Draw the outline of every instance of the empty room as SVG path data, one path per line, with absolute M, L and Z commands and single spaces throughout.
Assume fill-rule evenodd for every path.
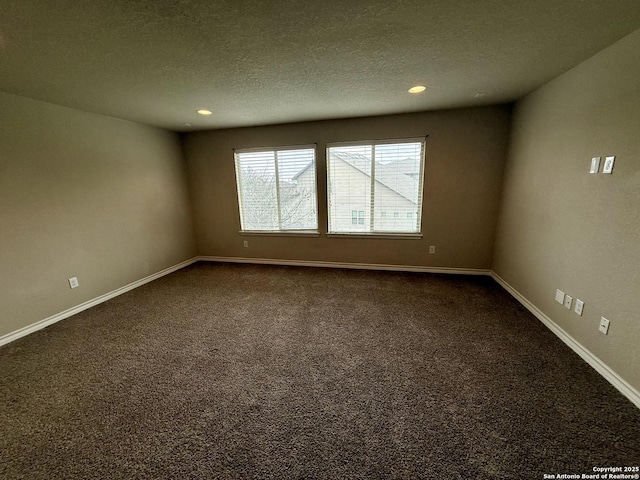
M 393 1 L 195 0 L 0 0 L 0 479 L 639 479 L 640 471 L 640 3 L 636 0 Z

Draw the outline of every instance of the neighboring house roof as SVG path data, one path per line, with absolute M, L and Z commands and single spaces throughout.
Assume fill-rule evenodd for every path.
M 415 204 L 418 204 L 419 187 L 418 189 L 419 175 L 419 171 L 415 171 L 415 162 L 409 159 L 391 163 L 375 162 L 375 173 L 376 181 Z M 371 166 L 371 160 L 367 156 L 355 153 L 331 152 L 332 158 L 336 158 L 343 161 L 356 169 L 370 178 Z M 293 177 L 294 181 L 312 166 L 312 161 Z

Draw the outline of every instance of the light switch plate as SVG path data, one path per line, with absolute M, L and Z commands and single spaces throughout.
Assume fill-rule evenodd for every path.
M 599 170 L 601 157 L 597 156 L 598 157 L 593 157 L 591 161 L 590 173 L 594 174 L 598 173 Z
M 582 316 L 584 306 L 584 302 L 581 300 L 576 298 L 574 311 L 577 315 Z
M 608 333 L 608 332 L 610 321 L 604 317 L 601 317 L 601 319 L 599 327 L 599 331 L 605 335 L 609 334 Z
M 564 299 L 565 295 L 564 292 L 560 291 L 561 290 L 556 290 L 556 293 L 555 298 L 556 302 L 561 303 L 559 304 L 564 304 Z
M 612 174 L 612 171 L 614 166 L 615 156 L 606 156 L 602 174 L 603 173 L 606 174 Z

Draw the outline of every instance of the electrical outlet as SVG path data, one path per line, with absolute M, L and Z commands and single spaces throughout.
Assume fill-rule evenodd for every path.
M 556 293 L 555 298 L 556 302 L 561 303 L 559 304 L 564 304 L 564 299 L 565 295 L 564 292 L 560 291 L 561 290 L 556 290 Z
M 576 299 L 574 311 L 577 315 L 582 316 L 584 306 L 584 302 L 582 300 L 578 299 Z
M 249 245 L 247 240 L 246 240 L 244 241 L 243 242 L 243 246 L 244 248 L 248 248 Z
M 431 245 L 430 247 L 429 245 L 429 254 L 435 254 L 436 250 L 436 249 L 435 245 Z
M 599 327 L 599 331 L 605 335 L 609 334 L 608 333 L 608 332 L 610 321 L 604 317 L 601 317 L 601 319 Z
M 565 308 L 570 310 L 572 306 L 572 303 L 573 297 L 569 295 L 565 295 L 564 304 Z
M 73 277 L 68 279 L 69 284 L 71 289 L 77 288 L 79 285 L 79 283 L 77 277 Z

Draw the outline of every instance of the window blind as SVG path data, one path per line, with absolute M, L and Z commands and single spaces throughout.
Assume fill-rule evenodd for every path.
M 419 233 L 421 224 L 422 199 L 425 143 L 423 139 L 409 139 L 401 141 L 385 141 L 332 144 L 327 147 L 327 160 L 329 227 L 329 233 Z
M 256 149 L 236 150 L 234 154 L 241 227 L 242 231 L 281 231 L 318 230 L 316 185 L 315 146 L 304 146 L 267 149 Z

